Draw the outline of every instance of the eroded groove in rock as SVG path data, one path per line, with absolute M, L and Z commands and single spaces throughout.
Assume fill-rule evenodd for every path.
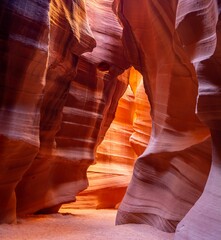
M 200 38 L 196 39 L 192 44 L 192 52 L 197 52 L 199 56 L 195 56 L 191 59 L 195 64 L 197 74 L 199 82 L 199 90 L 197 106 L 197 113 L 202 122 L 203 122 L 210 128 L 212 141 L 212 165 L 206 185 L 202 195 L 193 207 L 179 224 L 176 231 L 175 236 L 175 240 L 194 240 L 198 239 L 209 240 L 215 240 L 220 238 L 221 234 L 220 224 L 221 222 L 221 173 L 220 171 L 221 167 L 220 138 L 221 140 L 220 109 L 221 97 L 220 93 L 221 61 L 221 53 L 220 49 L 221 39 L 221 17 L 219 12 L 218 24 L 217 21 L 218 12 L 216 8 L 216 1 L 203 1 L 200 10 L 206 20 L 201 22 L 202 28 Z M 191 19 L 186 19 L 183 24 L 195 31 L 196 27 L 195 25 L 187 25 L 199 17 L 195 13 Z M 185 33 L 181 27 L 179 33 L 182 37 Z M 218 1 L 220 10 L 221 1 Z
M 93 40 L 89 35 L 89 29 L 85 22 L 86 18 L 81 19 L 85 14 L 83 6 L 78 6 L 79 3 L 72 2 L 52 1 L 50 10 L 51 18 L 51 57 L 47 73 L 47 81 L 42 110 L 41 129 L 41 150 L 34 163 L 17 188 L 17 195 L 19 196 L 18 211 L 22 213 L 33 211 L 53 211 L 57 205 L 74 200 L 76 194 L 88 186 L 86 171 L 88 167 L 94 160 L 94 154 L 95 148 L 109 126 L 114 117 L 118 100 L 126 89 L 128 82 L 127 73 L 121 77 L 117 77 L 129 66 L 124 56 L 122 44 L 120 40 L 121 28 L 111 9 L 111 1 L 106 1 L 106 5 L 96 1 L 88 1 L 86 6 L 88 19 L 96 45 L 92 53 L 85 53 L 78 60 L 78 55 L 94 46 Z M 31 191 L 30 186 L 36 186 L 36 191 L 32 194 L 32 198 L 24 197 L 25 193 Z M 75 77 L 76 64 L 78 71 Z M 98 18 L 98 22 L 93 21 Z M 98 7 L 101 11 L 97 12 Z M 103 20 L 105 14 L 106 20 Z
M 78 201 L 72 207 L 79 208 L 85 207 L 88 208 L 109 208 L 117 207 L 121 201 L 125 192 L 132 174 L 133 167 L 135 158 L 137 157 L 136 153 L 141 154 L 148 143 L 149 138 L 147 137 L 151 129 L 151 122 L 148 110 L 149 104 L 143 86 L 142 75 L 133 68 L 131 68 L 128 75 L 130 84 L 121 99 L 119 100 L 117 110 L 114 119 L 105 135 L 104 139 L 97 149 L 96 154 L 96 164 L 89 167 L 88 172 L 89 184 L 90 182 L 89 188 L 83 192 L 77 197 Z
M 150 141 L 147 148 L 141 156 L 136 160 L 133 176 L 125 196 L 119 210 L 116 222 L 118 224 L 122 224 L 130 222 L 131 216 L 143 216 L 133 218 L 135 222 L 139 219 L 139 223 L 145 223 L 150 224 L 164 231 L 174 231 L 177 223 L 183 218 L 202 193 L 208 174 L 210 166 L 210 156 L 209 131 L 198 119 L 195 114 L 195 110 L 197 93 L 197 82 L 195 70 L 189 60 L 189 56 L 182 47 L 180 40 L 175 31 L 175 23 L 176 1 L 165 2 L 163 1 L 139 1 L 139 5 L 132 1 L 115 1 L 115 8 L 121 21 L 124 26 L 124 43 L 132 63 L 142 74 L 144 78 L 145 88 L 151 105 L 152 131 Z M 132 50 L 129 48 L 133 46 Z
M 133 120 L 135 108 L 134 95 L 129 84 L 127 89 L 119 101 L 115 117 L 106 133 L 102 142 L 98 147 L 96 153 L 96 164 L 89 167 L 88 172 L 89 188 L 83 192 L 78 196 L 78 200 L 75 207 L 83 207 L 81 206 L 92 208 L 113 208 L 117 206 L 122 199 L 131 176 L 134 162 L 136 155 L 129 141 L 130 137 L 133 132 Z
M 48 27 L 49 23 L 48 16 L 49 1 L 34 1 L 26 0 L 17 2 L 15 1 L 6 1 L 2 0 L 0 4 L 0 14 L 1 18 L 0 25 L 0 41 L 1 45 L 0 56 L 0 70 L 1 74 L 0 93 L 0 207 L 0 223 L 4 222 L 9 223 L 16 220 L 16 203 L 15 188 L 21 178 L 32 162 L 38 151 L 39 143 L 39 132 L 40 106 L 42 99 L 42 92 L 45 82 L 45 72 L 48 53 Z
M 63 108 L 69 93 L 70 84 L 76 74 L 77 63 L 79 55 L 86 51 L 91 51 L 96 44 L 88 24 L 85 8 L 84 1 L 69 1 L 52 0 L 50 3 L 50 10 L 49 14 L 50 20 L 49 47 L 49 54 L 47 71 L 46 76 L 46 86 L 44 90 L 44 95 L 41 110 L 40 135 L 40 150 L 32 165 L 23 177 L 22 181 L 18 185 L 16 190 L 17 200 L 17 210 L 19 214 L 23 214 L 38 211 L 47 208 L 48 212 L 55 210 L 54 206 L 58 205 L 63 202 L 73 200 L 75 195 L 75 189 L 79 186 L 73 187 L 73 191 L 69 190 L 72 186 L 71 182 L 79 181 L 82 186 L 81 171 L 85 172 L 85 166 L 79 166 L 75 163 L 67 162 L 63 160 L 59 161 L 54 160 L 55 156 L 54 152 L 56 147 L 55 137 L 60 127 Z M 69 156 L 70 152 L 65 153 Z
M 143 78 L 139 72 L 132 68 L 131 72 L 130 83 L 131 86 L 135 95 L 135 109 L 133 123 L 133 133 L 130 138 L 130 142 L 133 148 L 137 155 L 138 156 L 142 154 L 146 148 L 150 138 L 152 126 L 152 122 L 150 114 L 150 106 L 148 98 L 144 88 L 143 82 Z M 137 79 L 136 82 L 132 82 L 135 81 L 132 79 Z
M 121 28 L 115 16 L 112 11 L 111 5 L 112 1 L 87 1 L 86 3 L 88 16 L 90 25 L 97 44 L 92 53 L 87 53 L 83 54 L 79 62 L 78 73 L 71 85 L 71 89 L 64 109 L 61 129 L 56 137 L 57 145 L 56 155 L 64 152 L 63 158 L 67 158 L 65 155 L 68 150 L 72 151 L 72 161 L 75 160 L 87 167 L 94 162 L 96 148 L 102 140 L 114 117 L 118 101 L 127 88 L 129 76 L 129 71 L 123 71 L 129 66 L 123 53 L 123 47 L 120 39 L 122 32 Z M 86 168 L 83 172 L 84 186 L 78 189 L 78 192 L 87 187 Z M 82 204 L 81 200 L 78 206 Z

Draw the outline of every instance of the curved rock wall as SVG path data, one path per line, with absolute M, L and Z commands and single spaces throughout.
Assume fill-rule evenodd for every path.
M 202 195 L 192 208 L 182 220 L 179 224 L 175 236 L 175 240 L 198 239 L 208 239 L 215 240 L 220 238 L 221 234 L 220 224 L 221 222 L 221 170 L 221 158 L 220 145 L 221 139 L 220 110 L 221 94 L 220 96 L 221 58 L 221 51 L 220 47 L 221 41 L 221 17 L 220 12 L 221 2 L 218 0 L 219 14 L 218 16 L 217 6 L 215 1 L 202 1 L 202 3 L 197 13 L 192 13 L 192 16 L 187 15 L 186 17 L 178 28 L 180 37 L 186 36 L 185 30 L 187 27 L 192 28 L 192 31 L 197 33 L 198 38 L 193 38 L 191 50 L 192 62 L 194 63 L 199 83 L 199 89 L 197 105 L 197 114 L 201 121 L 205 123 L 210 129 L 212 141 L 212 163 L 208 179 Z M 197 31 L 199 25 L 190 25 L 192 20 L 197 21 L 199 16 L 204 19 L 201 22 L 201 28 L 200 35 Z M 186 11 L 191 11 L 191 4 L 184 3 L 180 0 L 180 5 L 182 4 L 186 7 Z
M 122 96 L 128 85 L 127 73 L 121 74 L 130 66 L 125 58 L 121 39 L 122 30 L 112 10 L 112 1 L 68 1 L 53 0 L 46 3 L 33 1 L 13 2 L 3 1 L 1 5 L 2 25 L 2 73 L 5 79 L 2 84 L 3 90 L 1 96 L 2 113 L 1 118 L 1 136 L 2 162 L 0 187 L 2 192 L 0 201 L 2 205 L 0 218 L 2 222 L 10 222 L 15 220 L 16 212 L 20 215 L 36 212 L 56 212 L 62 203 L 74 200 L 77 193 L 88 186 L 86 171 L 89 165 L 93 163 L 96 147 L 102 140 L 113 119 L 117 107 L 118 99 Z M 10 21 L 17 19 L 17 25 Z M 12 181 L 11 176 L 15 177 L 15 182 Z M 92 53 L 83 54 L 83 53 L 93 51 Z M 19 57 L 13 58 L 16 53 Z M 29 76 L 33 76 L 33 81 Z M 10 93 L 14 91 L 14 96 Z
M 123 74 L 129 79 L 129 84 L 126 91 L 119 101 L 118 104 L 114 119 L 105 135 L 104 139 L 97 149 L 96 154 L 96 164 L 89 167 L 88 172 L 89 188 L 78 195 L 76 203 L 71 206 L 77 208 L 117 208 L 122 199 L 127 187 L 132 174 L 134 161 L 137 157 L 136 153 L 141 154 L 148 143 L 148 134 L 150 134 L 151 122 L 149 112 L 149 106 L 143 85 L 142 76 L 133 68 Z
M 0 25 L 0 41 L 1 45 L 0 54 L 0 70 L 1 74 L 0 91 L 0 184 L 0 223 L 5 222 L 9 223 L 15 221 L 16 217 L 16 201 L 15 190 L 16 186 L 21 179 L 24 173 L 28 168 L 37 154 L 39 145 L 39 133 L 40 107 L 43 95 L 42 93 L 45 83 L 45 75 L 48 53 L 48 41 L 49 21 L 48 17 L 49 1 L 34 1 L 26 0 L 17 2 L 15 1 L 6 1 L 2 0 L 0 4 L 0 14 L 1 18 Z
M 59 194 L 64 196 L 67 201 L 73 201 L 76 194 L 84 189 L 88 186 L 88 182 L 86 174 L 87 167 L 94 162 L 96 149 L 98 145 L 102 140 L 114 117 L 118 101 L 125 91 L 128 84 L 128 73 L 123 71 L 130 66 L 124 57 L 123 48 L 120 38 L 122 31 L 120 26 L 111 8 L 111 1 L 98 1 L 87 1 L 86 6 L 89 23 L 91 27 L 93 35 L 96 41 L 96 46 L 92 52 L 83 54 L 79 59 L 77 76 L 72 80 L 70 90 L 63 111 L 63 115 L 60 129 L 55 138 L 57 144 L 54 153 L 54 160 L 59 167 L 58 169 L 63 168 L 66 173 L 67 180 L 60 182 L 56 182 L 56 187 L 60 184 L 64 185 L 64 182 L 70 186 L 68 191 L 63 188 L 64 192 Z M 106 20 L 103 19 L 105 14 Z M 99 9 L 98 13 L 95 9 Z M 64 169 L 65 165 L 67 169 Z
M 32 165 L 23 177 L 22 181 L 18 185 L 16 189 L 17 199 L 17 213 L 24 214 L 55 206 L 66 200 L 71 200 L 63 193 L 68 191 L 68 186 L 65 186 L 66 183 L 70 182 L 70 173 L 64 174 L 65 170 L 65 163 L 61 172 L 59 164 L 54 161 L 54 153 L 56 146 L 55 137 L 60 127 L 63 108 L 69 93 L 70 85 L 72 80 L 76 75 L 76 69 L 79 56 L 86 51 L 91 51 L 96 44 L 88 24 L 85 10 L 84 2 L 65 1 L 53 0 L 50 3 L 50 10 L 49 14 L 50 18 L 49 49 L 48 64 L 46 76 L 46 85 L 44 89 L 44 95 L 41 110 L 40 133 L 40 150 Z M 59 183 L 65 185 L 60 188 Z M 71 198 L 74 199 L 74 192 Z
M 74 207 L 83 208 L 81 207 L 98 208 L 112 208 L 116 207 L 122 199 L 131 176 L 134 162 L 136 155 L 130 144 L 129 139 L 133 131 L 133 124 L 132 126 L 134 107 L 134 96 L 129 85 L 124 94 L 119 101 L 115 117 L 104 137 L 103 141 L 98 147 L 96 153 L 96 164 L 89 167 L 88 172 L 89 188 L 83 192 L 77 197 L 77 201 Z
M 136 1 L 115 1 L 115 9 L 124 27 L 123 42 L 132 63 L 143 75 L 145 88 L 151 105 L 152 131 L 150 141 L 146 150 L 136 161 L 132 178 L 123 201 L 120 206 L 116 220 L 117 224 L 130 223 L 146 223 L 168 232 L 175 231 L 177 225 L 201 195 L 205 185 L 210 167 L 210 135 L 208 129 L 199 120 L 195 114 L 196 101 L 198 90 L 196 73 L 188 54 L 180 41 L 178 34 L 175 30 L 176 14 L 176 1 L 148 1 L 141 0 L 138 5 Z
M 129 141 L 138 157 L 139 156 L 143 153 L 146 148 L 148 143 L 149 143 L 151 133 L 152 125 L 152 120 L 150 114 L 150 106 L 148 98 L 144 88 L 143 79 L 142 75 L 137 71 L 133 68 L 132 67 L 130 81 L 130 85 L 132 88 L 133 92 L 135 96 L 135 110 L 133 118 L 133 132 Z
M 10 223 L 16 221 L 16 215 L 37 212 L 56 212 L 62 203 L 74 200 L 77 193 L 88 187 L 86 172 L 96 156 L 97 165 L 91 167 L 89 173 L 91 187 L 83 195 L 96 197 L 96 207 L 116 207 L 125 191 L 136 155 L 139 156 L 134 165 L 133 175 L 123 200 L 119 207 L 116 224 L 141 223 L 149 224 L 167 232 L 176 231 L 175 240 L 202 239 L 218 240 L 221 234 L 219 226 L 221 222 L 220 189 L 221 134 L 220 123 L 220 22 L 219 10 L 221 5 L 219 0 L 170 0 L 165 1 L 155 0 L 114 0 L 113 8 L 122 25 L 118 21 L 112 10 L 112 0 L 83 0 L 79 1 L 65 0 L 38 1 L 34 0 L 14 1 L 1 0 L 0 6 L 0 136 L 0 223 Z M 140 76 L 134 69 L 126 70 L 132 65 L 143 75 L 144 88 Z M 125 92 L 117 110 L 118 101 Z

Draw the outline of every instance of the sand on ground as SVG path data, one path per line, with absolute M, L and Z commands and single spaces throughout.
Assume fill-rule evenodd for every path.
M 150 226 L 142 224 L 128 224 L 117 226 L 115 224 L 116 210 L 89 210 L 67 209 L 61 209 L 60 213 L 48 215 L 32 215 L 18 220 L 18 224 L 4 224 L 0 225 L 0 239 L 3 240 L 93 240 L 91 239 L 100 240 L 173 240 L 174 234 L 159 231 Z

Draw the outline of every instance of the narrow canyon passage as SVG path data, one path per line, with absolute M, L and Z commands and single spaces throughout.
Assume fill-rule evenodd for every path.
M 115 239 L 131 239 L 220 240 L 221 208 L 220 166 L 221 160 L 220 148 L 221 134 L 221 29 L 220 0 L 78 0 L 0 0 L 0 238 L 5 240 L 42 239 Z

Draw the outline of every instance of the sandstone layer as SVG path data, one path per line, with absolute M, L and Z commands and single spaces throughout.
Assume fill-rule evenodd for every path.
M 38 151 L 39 145 L 39 135 L 40 107 L 43 95 L 42 93 L 45 82 L 45 73 L 48 55 L 48 43 L 49 21 L 48 15 L 49 5 L 49 1 L 34 1 L 26 0 L 18 3 L 14 1 L 1 1 L 0 6 L 0 14 L 1 18 L 0 25 L 0 41 L 1 45 L 0 62 L 1 79 L 0 86 L 0 168 L 0 222 L 13 222 L 16 218 L 16 200 L 15 189 L 25 172 L 32 163 Z
M 71 190 L 72 188 L 69 182 L 78 177 L 80 182 L 82 179 L 82 175 L 77 167 L 76 174 L 71 174 L 73 167 L 67 168 L 65 163 L 61 169 L 60 162 L 55 159 L 54 153 L 57 144 L 55 140 L 57 133 L 61 127 L 62 112 L 70 89 L 71 82 L 76 75 L 76 71 L 78 59 L 81 54 L 86 51 L 91 51 L 95 45 L 95 41 L 93 37 L 87 21 L 84 2 L 65 1 L 53 0 L 50 3 L 50 12 L 49 10 L 50 21 L 48 64 L 46 74 L 46 83 L 41 108 L 40 131 L 40 148 L 38 154 L 32 164 L 19 183 L 16 189 L 17 199 L 17 211 L 19 215 L 38 211 L 47 208 L 53 208 L 50 211 L 56 210 L 56 206 L 65 201 L 69 201 L 68 194 L 68 186 Z M 74 193 L 83 186 L 75 186 L 70 194 L 74 200 Z
M 78 195 L 76 203 L 72 207 L 79 208 L 117 208 L 122 199 L 127 187 L 132 174 L 135 159 L 144 151 L 148 143 L 151 126 L 151 121 L 149 111 L 150 107 L 148 101 L 143 85 L 142 75 L 133 68 L 130 68 L 128 76 L 129 80 L 129 84 L 124 94 L 118 102 L 118 106 L 115 115 L 115 117 L 104 137 L 102 143 L 98 146 L 95 157 L 96 163 L 89 167 L 88 172 L 89 188 Z
M 204 188 L 210 167 L 210 136 L 208 128 L 197 118 L 195 111 L 198 88 L 197 78 L 195 70 L 175 28 L 176 16 L 176 1 L 143 1 L 138 4 L 134 1 L 115 1 L 115 10 L 124 27 L 123 36 L 123 42 L 131 62 L 143 75 L 145 88 L 150 102 L 152 122 L 152 130 L 149 144 L 146 150 L 136 161 L 132 179 L 119 209 L 116 221 L 117 224 L 130 223 L 146 223 L 154 226 L 164 231 L 173 232 L 176 227 L 200 196 Z
M 169 0 L 165 1 L 159 0 L 64 0 L 38 1 L 34 0 L 12 1 L 2 0 L 0 4 L 0 199 L 0 223 L 11 223 L 16 221 L 16 216 L 32 213 L 44 213 L 57 212 L 62 203 L 74 201 L 77 194 L 88 187 L 87 168 L 92 165 L 88 172 L 90 188 L 79 196 L 92 199 L 83 204 L 98 208 L 119 207 L 116 224 L 137 223 L 147 224 L 167 232 L 175 232 L 175 240 L 216 240 L 220 238 L 221 211 L 221 149 L 220 143 L 221 135 L 220 87 L 221 63 L 220 35 L 221 29 L 220 16 L 221 2 L 217 0 Z M 119 204 L 124 194 L 123 202 Z
M 60 204 L 74 200 L 77 193 L 87 187 L 88 183 L 86 175 L 87 168 L 94 160 L 94 153 L 114 117 L 118 100 L 123 94 L 127 87 L 128 81 L 127 73 L 121 75 L 129 65 L 124 56 L 122 43 L 120 39 L 122 30 L 112 10 L 112 1 L 106 1 L 86 1 L 68 1 L 53 0 L 49 2 L 26 1 L 16 2 L 2 1 L 1 6 L 1 72 L 2 76 L 1 87 L 1 180 L 1 211 L 0 218 L 2 222 L 13 222 L 16 218 L 16 210 L 19 215 L 36 212 L 53 212 L 58 210 Z M 91 54 L 82 54 L 93 50 Z
M 220 105 L 221 101 L 220 89 L 221 65 L 221 17 L 220 12 L 221 2 L 218 0 L 219 13 L 217 10 L 217 6 L 215 1 L 202 1 L 196 12 L 192 13 L 192 16 L 187 15 L 186 17 L 178 28 L 181 39 L 186 35 L 185 31 L 191 22 L 196 22 L 200 20 L 200 32 L 195 30 L 198 29 L 199 25 L 192 25 L 191 28 L 197 38 L 193 38 L 193 34 L 188 36 L 192 40 L 191 49 L 187 43 L 186 45 L 190 50 L 191 59 L 194 64 L 198 78 L 199 86 L 197 106 L 197 114 L 200 120 L 206 124 L 210 130 L 212 141 L 212 163 L 207 182 L 202 195 L 193 207 L 179 224 L 175 236 L 175 240 L 194 239 L 192 240 L 201 239 L 206 240 L 208 239 L 215 240 L 220 238 L 221 234 L 220 224 L 221 222 L 221 165 L 221 147 L 220 143 L 221 137 Z M 184 5 L 186 12 L 193 11 L 191 7 L 192 3 L 187 4 L 186 2 L 180 1 L 180 5 Z

